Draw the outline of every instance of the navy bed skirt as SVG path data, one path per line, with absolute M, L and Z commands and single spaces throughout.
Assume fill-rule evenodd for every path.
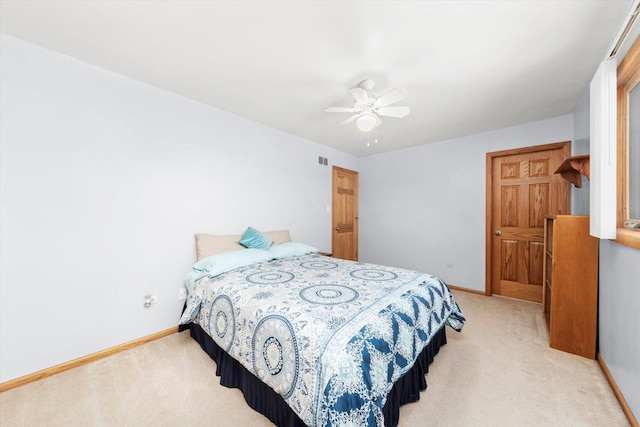
M 220 377 L 220 384 L 226 387 L 239 389 L 243 392 L 245 399 L 250 407 L 264 415 L 279 427 L 302 427 L 306 425 L 287 404 L 284 399 L 250 372 L 241 364 L 230 356 L 216 344 L 210 336 L 197 324 L 191 323 L 187 325 L 181 325 L 180 331 L 189 329 L 191 335 L 200 345 L 207 354 L 215 361 L 217 366 L 216 375 Z M 401 405 L 419 400 L 421 391 L 427 388 L 425 376 L 435 356 L 439 351 L 440 347 L 446 344 L 445 325 L 436 334 L 418 357 L 412 369 L 397 381 L 388 396 L 384 407 L 385 427 L 396 427 L 399 421 L 399 410 Z

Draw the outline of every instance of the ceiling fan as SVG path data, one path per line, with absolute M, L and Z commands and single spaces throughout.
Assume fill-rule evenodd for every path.
M 364 132 L 368 132 L 381 124 L 382 122 L 379 116 L 383 116 L 401 118 L 409 114 L 409 107 L 405 106 L 389 106 L 406 98 L 406 90 L 395 88 L 380 96 L 375 93 L 371 92 L 375 84 L 374 80 L 366 79 L 359 83 L 357 87 L 352 88 L 350 91 L 355 99 L 354 107 L 329 107 L 324 110 L 326 112 L 347 112 L 355 114 L 338 124 L 343 125 L 356 121 L 357 127 Z

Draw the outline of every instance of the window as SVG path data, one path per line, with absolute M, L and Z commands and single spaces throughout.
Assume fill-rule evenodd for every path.
M 627 215 L 628 219 L 640 220 L 640 166 L 640 137 L 640 85 L 637 83 L 629 93 L 629 116 L 628 121 L 629 125 L 628 136 L 628 162 L 629 166 L 628 187 L 628 202 Z
M 640 83 L 640 37 L 638 37 L 618 67 L 617 74 L 618 137 L 617 216 L 617 242 L 640 249 L 640 231 L 625 227 L 625 222 L 632 220 L 640 223 Z

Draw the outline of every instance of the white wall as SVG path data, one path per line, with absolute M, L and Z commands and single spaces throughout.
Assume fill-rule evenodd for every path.
M 640 250 L 635 249 L 606 240 L 600 240 L 599 249 L 599 294 L 598 351 L 605 362 L 636 418 L 640 417 L 640 342 L 640 333 L 636 330 L 640 322 L 640 280 Z M 576 108 L 574 130 L 576 143 L 574 147 L 574 154 L 588 154 L 590 149 L 590 101 L 588 87 Z M 589 214 L 589 181 L 583 177 L 583 189 L 573 189 L 572 214 Z
M 360 259 L 364 261 L 399 266 L 435 274 L 450 284 L 481 291 L 485 291 L 485 232 L 486 152 L 572 140 L 573 132 L 573 115 L 568 115 L 547 120 L 364 158 L 360 165 Z
M 600 240 L 599 285 L 599 353 L 609 369 L 624 397 L 636 418 L 640 419 L 640 349 L 640 287 L 640 251 L 608 240 Z
M 574 141 L 572 145 L 572 155 L 578 155 L 589 154 L 590 150 L 590 124 L 589 120 L 590 112 L 590 104 L 589 87 L 583 93 L 574 113 Z M 589 215 L 590 201 L 590 180 L 581 174 L 582 187 L 576 188 L 572 183 L 571 188 L 572 193 L 571 206 L 571 213 L 575 215 Z
M 195 232 L 240 233 L 249 225 L 263 230 L 289 228 L 293 239 L 303 241 L 327 251 L 331 249 L 331 217 L 325 208 L 331 204 L 331 168 L 317 164 L 320 154 L 336 165 L 358 170 L 358 159 L 343 153 L 80 62 L 2 34 L 0 41 L 0 209 L 0 382 L 15 378 L 175 326 L 182 306 L 176 293 L 195 258 L 194 237 Z M 159 302 L 150 309 L 142 308 L 144 294 L 157 294 Z

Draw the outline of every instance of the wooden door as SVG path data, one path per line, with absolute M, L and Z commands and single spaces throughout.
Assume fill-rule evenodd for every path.
M 568 214 L 570 210 L 570 185 L 558 174 L 553 173 L 570 153 L 570 142 L 491 153 L 487 155 L 487 293 L 542 303 L 544 246 L 544 220 L 547 215 Z
M 358 261 L 358 172 L 333 166 L 332 193 L 332 252 L 334 257 Z

